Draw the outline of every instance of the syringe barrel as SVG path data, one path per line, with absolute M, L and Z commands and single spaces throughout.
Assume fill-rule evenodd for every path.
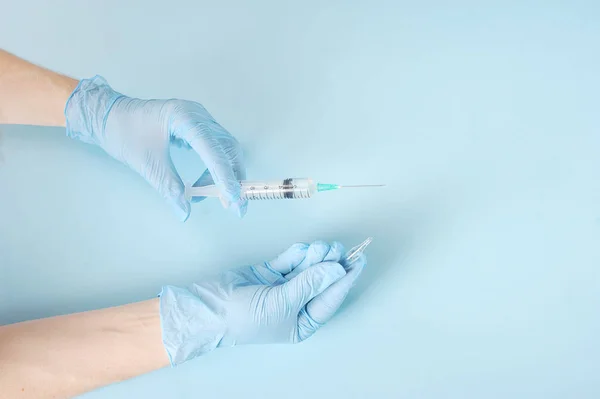
M 241 189 L 241 198 L 248 200 L 285 199 L 309 198 L 317 192 L 317 185 L 311 178 L 289 178 L 288 179 L 268 181 L 240 181 Z M 187 187 L 186 192 L 187 198 L 200 196 L 213 197 L 220 197 L 220 192 L 215 185 L 200 187 Z

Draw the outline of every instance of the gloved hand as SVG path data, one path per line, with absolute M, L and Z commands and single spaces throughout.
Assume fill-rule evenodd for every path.
M 309 246 L 305 244 L 295 244 L 273 261 L 231 270 L 214 279 L 210 279 L 193 285 L 187 289 L 170 286 L 163 287 L 160 297 L 160 312 L 163 342 L 173 366 L 220 347 L 248 344 L 279 343 L 298 343 L 310 337 L 333 316 L 340 306 L 366 264 L 366 258 L 362 256 L 350 265 L 340 265 L 344 247 L 338 243 L 315 242 Z
M 185 195 L 185 187 L 172 162 L 169 151 L 170 144 L 193 148 L 207 165 L 207 172 L 198 180 L 205 184 L 216 184 L 222 192 L 222 202 L 236 211 L 240 217 L 245 213 L 247 202 L 240 200 L 239 180 L 245 179 L 245 169 L 240 146 L 236 139 L 214 120 L 204 107 L 198 103 L 182 100 L 144 100 L 127 97 L 113 90 L 101 76 L 81 81 L 68 100 L 65 109 L 67 135 L 88 143 L 98 145 L 113 157 L 129 166 L 147 180 L 174 208 L 181 220 L 185 221 L 190 215 L 190 204 Z

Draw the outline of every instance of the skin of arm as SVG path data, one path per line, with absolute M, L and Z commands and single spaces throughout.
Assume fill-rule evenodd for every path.
M 169 359 L 162 342 L 159 309 L 159 298 L 127 305 L 13 324 L 0 327 L 0 378 L 1 396 L 9 398 L 69 398 L 97 388 L 134 377 L 169 365 Z
M 56 73 L 35 65 L 0 49 L 0 124 L 19 124 L 49 126 L 65 126 L 64 107 L 70 95 L 77 86 L 78 81 L 69 77 Z

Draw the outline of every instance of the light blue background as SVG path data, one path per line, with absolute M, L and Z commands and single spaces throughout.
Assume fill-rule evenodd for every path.
M 177 97 L 201 101 L 243 144 L 248 154 L 248 175 L 253 178 L 309 176 L 331 183 L 388 183 L 388 189 L 329 193 L 308 201 L 251 203 L 247 217 L 240 222 L 214 201 L 195 206 L 187 224 L 177 222 L 168 207 L 138 176 L 92 147 L 65 138 L 63 129 L 2 127 L 0 150 L 0 324 L 108 306 L 153 297 L 164 283 L 184 284 L 211 272 L 272 257 L 295 241 L 339 240 L 350 246 L 374 235 L 367 270 L 343 312 L 307 343 L 296 346 L 259 346 L 221 350 L 173 370 L 167 369 L 86 395 L 85 399 L 258 397 L 265 398 L 508 398 L 596 398 L 600 396 L 600 131 L 600 7 L 593 1 L 420 2 L 366 2 L 195 1 L 35 1 L 4 2 L 0 18 L 0 47 L 51 68 L 80 78 L 102 73 L 116 89 L 129 95 L 152 98 Z M 194 155 L 175 151 L 176 163 L 187 180 L 195 178 L 204 169 Z

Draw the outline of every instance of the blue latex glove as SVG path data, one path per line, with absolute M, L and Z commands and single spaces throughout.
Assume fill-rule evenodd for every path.
M 190 204 L 185 195 L 185 187 L 171 160 L 169 149 L 171 144 L 193 148 L 207 166 L 207 171 L 199 181 L 205 184 L 216 184 L 221 190 L 223 202 L 241 216 L 245 214 L 247 202 L 240 200 L 239 180 L 245 179 L 245 168 L 240 146 L 236 139 L 214 120 L 202 105 L 194 102 L 174 99 L 166 100 L 144 100 L 127 97 L 113 90 L 101 76 L 82 80 L 71 95 L 65 108 L 67 135 L 85 142 L 100 146 L 111 156 L 129 166 L 147 180 L 174 208 L 180 219 L 184 221 L 190 216 Z
M 315 242 L 309 246 L 305 244 L 295 244 L 273 261 L 239 268 L 224 273 L 219 277 L 194 284 L 188 289 L 169 286 L 163 287 L 160 297 L 160 312 L 163 341 L 172 365 L 176 365 L 220 347 L 249 344 L 278 343 L 298 343 L 310 337 L 331 318 L 341 305 L 366 264 L 364 256 L 350 265 L 343 266 L 339 263 L 344 252 L 342 245 L 338 243 Z

